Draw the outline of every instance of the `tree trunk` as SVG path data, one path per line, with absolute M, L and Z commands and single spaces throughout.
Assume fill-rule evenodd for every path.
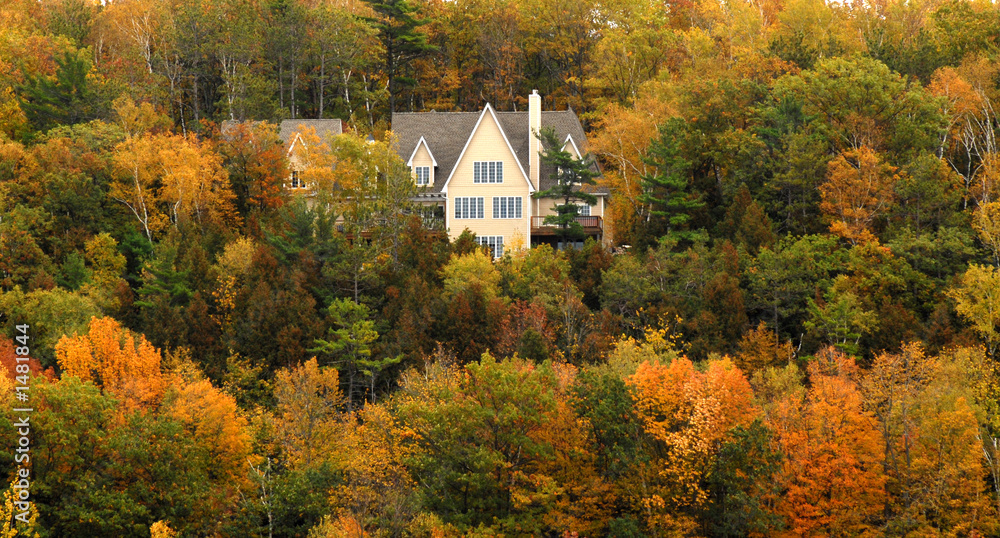
M 317 118 L 322 120 L 324 109 L 324 93 L 325 71 L 325 55 L 321 55 L 321 66 L 320 75 L 318 81 L 318 87 L 319 91 L 318 100 L 318 111 Z

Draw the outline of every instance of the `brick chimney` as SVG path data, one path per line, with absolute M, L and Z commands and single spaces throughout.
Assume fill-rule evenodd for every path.
M 539 167 L 540 163 L 539 158 L 539 153 L 543 147 L 537 136 L 541 129 L 541 112 L 542 100 L 537 90 L 533 90 L 528 99 L 529 146 L 529 178 L 536 191 L 539 187 Z

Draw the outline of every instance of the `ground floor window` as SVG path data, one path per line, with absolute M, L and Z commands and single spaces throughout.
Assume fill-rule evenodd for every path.
M 489 246 L 494 258 L 499 258 L 503 256 L 503 236 L 478 236 L 475 240 L 481 245 Z

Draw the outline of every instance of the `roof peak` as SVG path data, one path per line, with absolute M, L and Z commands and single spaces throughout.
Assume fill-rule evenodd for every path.
M 485 109 L 485 108 L 474 111 L 440 111 L 434 110 L 418 112 L 393 112 L 393 116 L 409 116 L 433 114 L 442 115 L 474 115 L 478 117 Z M 574 110 L 572 108 L 565 110 L 546 110 L 540 111 L 544 114 L 575 114 Z M 495 114 L 527 114 L 528 110 L 510 111 L 502 111 L 490 106 L 493 110 Z

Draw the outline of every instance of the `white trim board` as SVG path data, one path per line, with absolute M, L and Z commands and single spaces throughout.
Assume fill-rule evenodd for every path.
M 412 167 L 412 163 L 415 156 L 421 145 L 422 144 L 427 150 L 428 154 L 431 158 L 433 166 L 437 168 L 438 164 L 425 139 L 423 136 L 421 136 L 412 153 L 406 165 Z
M 567 136 L 561 149 L 561 150 L 565 150 L 567 144 L 571 145 L 576 154 L 576 159 L 580 159 L 583 158 L 583 154 L 579 150 L 571 134 L 567 134 Z

